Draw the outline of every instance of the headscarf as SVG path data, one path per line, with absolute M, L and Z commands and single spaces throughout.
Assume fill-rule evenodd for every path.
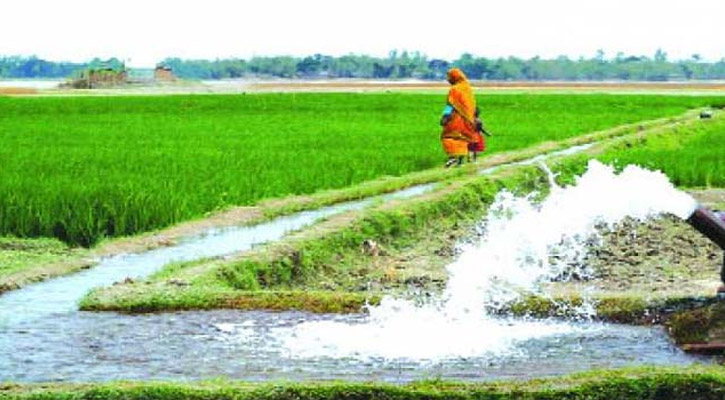
M 473 91 L 463 71 L 458 68 L 451 68 L 448 72 L 448 81 L 453 85 L 449 91 L 447 101 L 468 123 L 473 124 L 475 117 L 474 115 L 476 106 Z

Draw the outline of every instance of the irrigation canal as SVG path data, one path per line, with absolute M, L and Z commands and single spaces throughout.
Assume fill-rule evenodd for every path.
M 338 213 L 362 208 L 381 200 L 413 197 L 432 190 L 436 184 L 426 184 L 380 196 L 297 213 L 254 226 L 212 230 L 200 236 L 186 239 L 177 245 L 137 254 L 119 255 L 102 260 L 96 267 L 75 274 L 38 283 L 0 296 L 0 381 L 100 381 L 117 380 L 202 379 L 222 376 L 247 380 L 315 380 L 336 379 L 399 382 L 428 378 L 476 380 L 554 375 L 597 368 L 639 365 L 670 365 L 689 364 L 702 360 L 685 354 L 672 345 L 661 328 L 624 326 L 590 322 L 544 321 L 498 318 L 493 322 L 495 330 L 506 333 L 510 338 L 504 351 L 480 352 L 471 357 L 386 357 L 358 354 L 336 356 L 292 351 L 288 343 L 301 340 L 296 328 L 306 323 L 361 325 L 369 322 L 366 315 L 320 315 L 298 312 L 246 312 L 230 310 L 131 315 L 77 311 L 77 301 L 91 288 L 122 280 L 126 277 L 146 277 L 168 263 L 243 252 L 255 245 L 280 239 L 287 233 Z M 571 153 L 587 147 L 579 146 L 549 156 Z M 306 347 L 322 346 L 326 343 L 302 343 Z M 485 338 L 487 332 L 468 332 Z M 529 164 L 541 158 L 522 161 Z

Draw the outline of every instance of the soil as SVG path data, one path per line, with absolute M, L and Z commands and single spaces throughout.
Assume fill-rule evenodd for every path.
M 594 247 L 585 262 L 593 269 L 595 278 L 594 282 L 596 287 L 602 290 L 628 290 L 654 292 L 681 292 L 685 294 L 694 294 L 712 291 L 717 288 L 722 260 L 722 251 L 708 239 L 684 222 L 670 215 L 644 222 L 626 220 L 615 229 L 603 233 L 603 245 Z
M 589 254 L 584 262 L 592 273 L 591 279 L 581 278 L 549 285 L 548 290 L 555 294 L 562 294 L 580 290 L 584 287 L 594 292 L 621 293 L 625 292 L 657 297 L 700 296 L 714 296 L 720 284 L 720 271 L 723 266 L 723 250 L 679 218 L 669 215 L 642 222 L 628 219 L 612 229 L 602 229 L 602 244 L 592 244 Z M 690 192 L 700 203 L 712 209 L 718 209 L 725 201 L 725 189 L 691 190 Z
M 481 89 L 496 90 L 501 89 L 526 90 L 530 89 L 539 90 L 602 90 L 610 91 L 633 90 L 661 90 L 716 91 L 725 90 L 725 83 L 695 82 L 551 82 L 507 81 L 472 81 L 473 87 Z M 449 84 L 443 81 L 402 80 L 398 81 L 362 80 L 350 80 L 341 79 L 326 81 L 284 80 L 251 83 L 248 87 L 251 91 L 292 91 L 296 90 L 307 91 L 344 90 L 354 91 L 365 90 L 448 90 Z
M 37 89 L 30 88 L 14 87 L 0 87 L 0 95 L 33 95 L 38 93 Z
M 701 203 L 714 210 L 725 210 L 725 189 L 704 189 L 702 190 L 692 191 L 692 195 Z
M 0 88 L 0 95 L 149 95 L 265 92 L 370 92 L 393 91 L 431 91 L 438 92 L 448 90 L 449 85 L 446 81 L 346 79 L 322 80 L 286 79 L 230 79 L 229 80 L 207 81 L 180 80 L 176 81 L 144 85 L 126 85 L 113 88 L 91 89 L 74 89 L 64 88 L 42 89 L 31 89 L 22 87 Z M 687 93 L 722 93 L 725 89 L 725 83 L 721 82 L 541 82 L 519 81 L 472 81 L 473 86 L 478 89 L 488 91 L 602 92 Z
M 592 243 L 584 264 L 589 266 L 591 276 L 572 276 L 565 282 L 557 282 L 547 285 L 547 290 L 554 294 L 581 292 L 585 287 L 588 292 L 625 293 L 634 293 L 665 297 L 676 296 L 713 296 L 720 284 L 720 271 L 723 261 L 723 251 L 684 221 L 669 214 L 661 217 L 643 222 L 628 219 L 612 229 L 602 229 L 602 243 Z M 441 227 L 421 235 L 421 240 L 401 249 L 380 249 L 377 254 L 371 255 L 371 268 L 384 268 L 380 279 L 372 284 L 379 289 L 389 289 L 437 292 L 445 286 L 446 276 L 445 266 L 459 253 L 458 245 L 461 241 L 475 240 L 477 233 L 472 233 L 470 226 Z M 705 206 L 716 209 L 725 203 L 725 189 L 691 190 L 692 195 Z

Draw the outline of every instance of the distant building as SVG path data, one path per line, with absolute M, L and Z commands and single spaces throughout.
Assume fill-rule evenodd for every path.
M 90 89 L 106 87 L 110 87 L 122 85 L 128 83 L 128 74 L 125 65 L 121 64 L 115 68 L 108 63 L 101 62 L 97 65 L 90 67 L 85 70 L 81 71 L 80 76 L 76 79 L 70 82 L 70 86 L 75 88 Z
M 108 68 L 98 69 L 89 69 L 87 72 L 88 79 L 91 84 L 90 87 L 115 86 L 125 83 L 128 77 L 125 69 L 118 71 L 109 67 Z
M 162 65 L 158 65 L 154 70 L 154 80 L 159 81 L 166 82 L 175 81 L 176 79 L 171 68 L 167 66 Z

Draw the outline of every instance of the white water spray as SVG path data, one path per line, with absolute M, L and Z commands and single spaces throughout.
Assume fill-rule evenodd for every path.
M 626 217 L 642 220 L 667 211 L 685 220 L 694 210 L 697 202 L 688 195 L 675 189 L 664 174 L 629 166 L 617 175 L 613 169 L 596 161 L 591 161 L 585 174 L 578 178 L 574 186 L 563 188 L 554 185 L 550 194 L 542 204 L 536 205 L 527 198 L 516 198 L 508 193 L 500 194 L 492 207 L 485 234 L 479 242 L 466 248 L 462 255 L 448 267 L 449 281 L 441 299 L 422 306 L 408 300 L 385 298 L 379 306 L 370 308 L 370 314 L 364 322 L 355 324 L 331 321 L 303 323 L 293 328 L 280 329 L 276 334 L 293 357 L 341 357 L 428 360 L 433 361 L 450 358 L 508 354 L 515 352 L 517 343 L 550 335 L 574 333 L 578 330 L 591 329 L 560 321 L 531 321 L 497 317 L 486 314 L 487 307 L 512 300 L 522 292 L 534 290 L 538 283 L 560 275 L 567 268 L 580 264 L 586 254 L 585 243 L 597 234 L 596 226 L 617 224 Z

